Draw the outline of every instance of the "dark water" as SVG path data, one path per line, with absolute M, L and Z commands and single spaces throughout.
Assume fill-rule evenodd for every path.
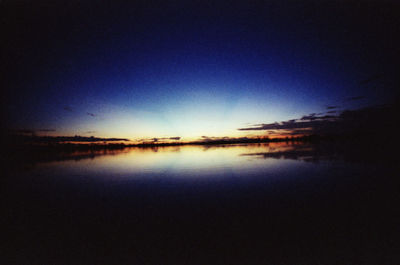
M 399 231 L 400 226 L 398 166 L 390 158 L 367 148 L 360 150 L 349 145 L 289 144 L 265 144 L 218 146 L 190 146 L 141 149 L 134 148 L 117 151 L 102 151 L 66 154 L 53 160 L 15 164 L 5 167 L 5 174 L 2 178 L 2 208 L 1 264 L 400 264 Z

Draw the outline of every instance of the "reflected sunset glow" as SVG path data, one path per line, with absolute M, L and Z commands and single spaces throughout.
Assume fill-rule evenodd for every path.
M 246 145 L 242 144 L 223 146 L 177 146 L 146 148 L 126 148 L 122 150 L 102 152 L 82 152 L 66 157 L 65 161 L 48 162 L 40 166 L 49 170 L 52 168 L 64 168 L 68 172 L 76 172 L 97 173 L 100 175 L 108 173 L 110 176 L 128 178 L 134 176 L 142 176 L 160 174 L 159 176 L 170 176 L 199 177 L 213 175 L 239 176 L 244 173 L 258 172 L 264 170 L 271 171 L 284 165 L 289 166 L 294 163 L 298 164 L 301 162 L 273 158 L 264 160 L 254 158 L 247 154 L 287 152 L 295 149 L 295 145 L 283 143 L 270 143 L 268 144 L 256 144 Z

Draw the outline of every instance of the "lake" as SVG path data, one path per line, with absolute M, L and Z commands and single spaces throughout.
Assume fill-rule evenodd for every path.
M 353 146 L 348 143 L 289 143 L 180 146 L 141 148 L 135 147 L 118 150 L 103 150 L 63 153 L 53 159 L 28 159 L 24 162 L 10 163 L 4 167 L 2 202 L 2 244 L 0 252 L 2 264 L 399 264 L 400 259 L 398 239 L 400 221 L 398 167 L 386 153 L 387 149 Z

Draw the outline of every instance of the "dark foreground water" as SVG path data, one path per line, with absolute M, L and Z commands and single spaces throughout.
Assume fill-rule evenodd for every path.
M 134 148 L 117 151 L 99 151 L 63 154 L 54 159 L 39 162 L 11 163 L 5 166 L 2 178 L 1 239 L 0 264 L 400 264 L 399 232 L 400 224 L 398 166 L 388 154 L 377 153 L 373 148 L 354 148 L 348 144 L 275 144 L 263 144 L 219 146 L 186 146 L 142 149 Z

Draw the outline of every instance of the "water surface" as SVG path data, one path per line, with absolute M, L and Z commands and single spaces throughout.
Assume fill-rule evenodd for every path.
M 398 183 L 394 165 L 361 150 L 337 144 L 271 143 L 267 144 L 243 144 L 220 146 L 178 146 L 65 153 L 53 159 L 41 160 L 30 159 L 6 170 L 3 217 L 7 237 L 3 240 L 2 255 L 7 264 L 122 264 L 126 263 L 149 264 L 396 264 L 399 259 L 397 248 L 398 222 Z

